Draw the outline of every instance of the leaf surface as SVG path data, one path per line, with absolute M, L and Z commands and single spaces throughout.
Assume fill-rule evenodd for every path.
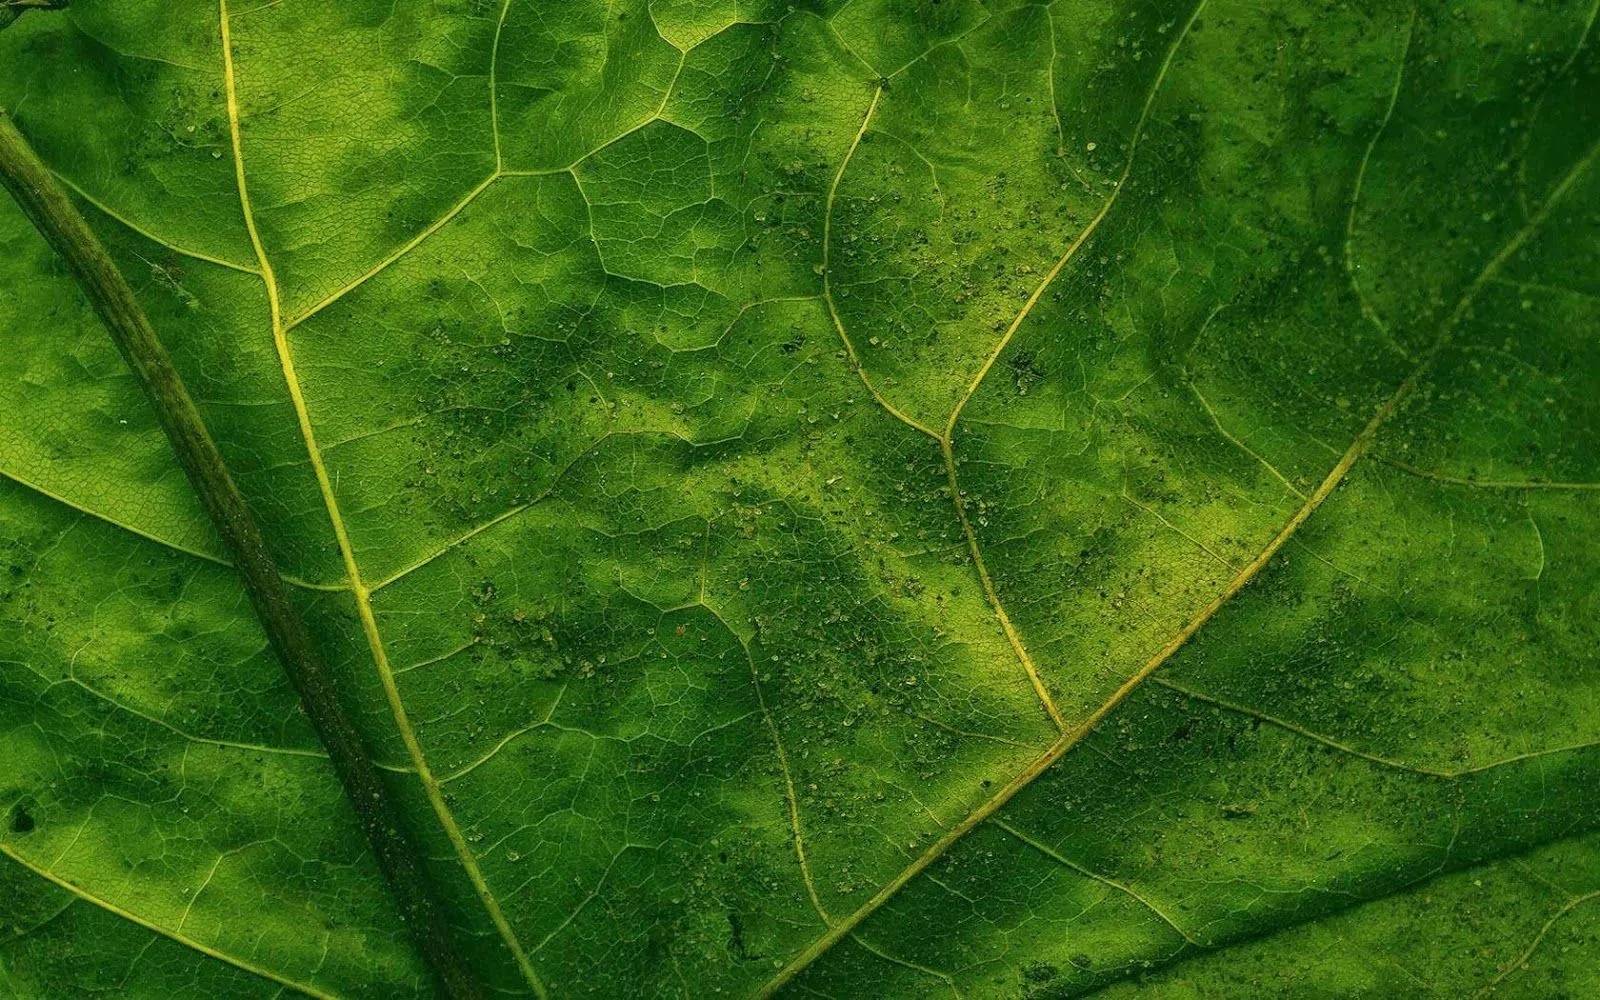
M 929 997 L 1588 996 L 1600 961 L 1600 531 L 1600 69 L 1593 2 L 1349 3 L 657 0 L 645 2 L 79 0 L 66 14 L 30 13 L 0 35 L 0 99 L 90 216 L 173 352 L 423 842 L 473 961 L 496 995 Z M 0 989 L 22 996 L 426 998 L 429 988 L 331 772 L 145 403 L 60 264 L 12 207 L 0 208 L 0 370 L 13 391 L 0 423 L 0 692 Z

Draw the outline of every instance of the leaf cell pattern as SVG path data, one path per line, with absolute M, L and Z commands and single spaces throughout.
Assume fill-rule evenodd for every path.
M 81 0 L 0 32 L 0 99 L 90 217 L 170 346 L 407 809 L 473 957 L 494 995 L 923 997 L 1584 996 L 1600 991 L 1600 533 L 1600 78 L 1595 3 L 892 0 L 352 0 Z M 61 266 L 13 208 L 0 209 L 8 409 L 0 418 L 0 808 L 0 991 L 19 996 L 418 998 L 432 995 L 324 758 L 147 407 Z

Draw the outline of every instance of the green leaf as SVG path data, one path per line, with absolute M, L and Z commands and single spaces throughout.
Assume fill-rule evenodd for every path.
M 1594 0 L 1426 2 L 827 0 L 80 1 L 0 33 L 0 99 L 91 218 L 171 349 L 405 806 L 477 968 L 496 994 L 553 996 L 1126 997 L 1590 996 L 1600 984 L 1600 254 L 1600 72 Z M 430 997 L 430 989 L 337 784 L 145 402 L 62 266 L 10 205 L 0 209 L 0 375 L 11 389 L 0 433 L 0 991 L 23 997 Z

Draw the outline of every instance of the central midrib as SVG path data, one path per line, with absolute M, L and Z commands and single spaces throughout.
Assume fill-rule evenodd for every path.
M 547 996 L 547 990 L 484 878 L 477 861 L 442 794 L 403 703 L 371 605 L 369 587 L 365 584 L 315 435 L 291 353 L 282 316 L 278 284 L 256 224 L 249 197 L 241 137 L 240 120 L 227 0 L 218 0 L 227 112 L 241 209 L 268 298 L 273 340 L 298 424 L 339 550 L 367 644 L 397 729 L 432 808 L 462 864 L 475 891 L 528 984 L 541 999 Z

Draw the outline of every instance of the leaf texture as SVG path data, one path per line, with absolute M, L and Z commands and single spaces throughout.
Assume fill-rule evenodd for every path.
M 611 0 L 79 0 L 64 14 L 31 13 L 0 34 L 0 99 L 91 218 L 171 349 L 406 808 L 477 967 L 495 995 L 554 997 L 1540 997 L 1600 995 L 1600 338 L 1600 70 L 1594 1 L 1052 0 Z M 21 997 L 431 997 L 431 991 L 329 768 L 148 408 L 62 267 L 14 209 L 0 208 L 0 371 L 11 390 L 0 423 L 0 927 L 0 990 Z

